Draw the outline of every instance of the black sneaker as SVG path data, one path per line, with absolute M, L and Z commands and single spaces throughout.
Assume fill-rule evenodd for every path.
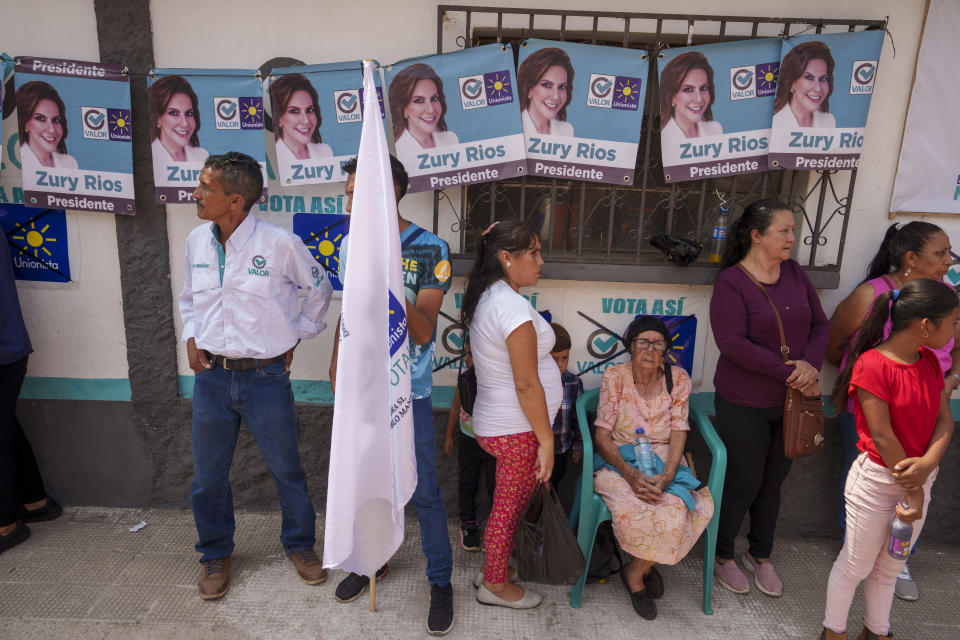
M 344 603 L 352 602 L 361 596 L 366 591 L 369 584 L 369 577 L 360 575 L 352 572 L 338 584 L 335 592 L 335 596 L 338 601 Z M 376 572 L 375 577 L 377 581 L 381 580 L 388 572 L 388 565 L 386 564 Z
M 14 530 L 9 533 L 4 535 L 0 535 L 0 553 L 23 542 L 29 538 L 30 534 L 29 528 L 21 522 L 16 522 Z
M 452 584 L 448 583 L 444 586 L 430 585 L 430 605 L 427 623 L 427 632 L 432 635 L 445 635 L 451 630 L 454 623 Z
M 61 516 L 63 512 L 63 507 L 52 498 L 48 496 L 45 505 L 35 510 L 28 510 L 21 506 L 20 509 L 20 518 L 23 523 L 40 522 L 49 521 L 57 518 Z
M 459 532 L 460 538 L 460 546 L 467 551 L 481 551 L 481 539 L 479 529 L 475 521 L 470 521 L 461 523 Z

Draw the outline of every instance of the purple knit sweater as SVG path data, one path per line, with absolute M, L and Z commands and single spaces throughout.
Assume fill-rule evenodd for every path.
M 784 364 L 780 355 L 779 333 L 776 318 L 765 296 L 738 267 L 734 266 L 721 271 L 716 280 L 710 305 L 710 321 L 715 340 L 721 354 L 715 371 L 714 384 L 717 393 L 729 401 L 745 406 L 765 408 L 782 406 L 786 393 L 785 381 L 795 368 Z M 819 370 L 825 354 L 829 333 L 829 322 L 823 311 L 816 292 L 802 268 L 793 259 L 782 262 L 779 280 L 775 284 L 763 285 L 777 307 L 783 323 L 791 360 L 804 360 Z

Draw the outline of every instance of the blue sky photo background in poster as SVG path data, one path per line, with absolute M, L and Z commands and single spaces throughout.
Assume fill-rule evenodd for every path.
M 658 108 L 668 113 L 661 113 L 661 145 L 665 178 L 670 182 L 766 171 L 773 101 L 776 91 L 781 46 L 779 38 L 766 38 L 669 49 L 662 52 L 658 64 L 662 97 Z M 713 103 L 709 104 L 709 93 L 689 92 L 690 88 L 707 78 L 705 66 L 712 70 L 714 86 Z M 692 128 L 699 132 L 698 136 L 687 138 L 683 130 Z M 712 120 L 705 120 L 708 105 L 712 114 Z M 672 91 L 672 96 L 663 95 L 664 90 Z
M 340 247 L 343 239 L 349 232 L 350 219 L 349 215 L 299 213 L 293 215 L 293 232 L 300 237 L 311 254 L 324 269 L 335 291 L 342 291 L 343 286 L 339 279 L 339 259 Z
M 44 165 L 47 150 L 23 141 L 18 145 L 26 205 L 41 208 L 60 208 L 128 214 L 135 213 L 132 173 L 130 90 L 127 74 L 123 65 L 18 56 L 16 60 L 14 80 L 18 94 L 26 101 L 36 97 L 34 112 L 27 122 L 28 139 L 31 128 L 45 126 L 48 114 L 59 118 L 57 100 L 63 101 L 66 135 L 59 129 L 35 129 L 38 139 L 52 139 L 53 166 Z M 42 113 L 45 104 L 51 108 L 50 114 Z M 61 151 L 60 142 L 66 145 L 66 154 Z
M 410 192 L 423 191 L 514 177 L 524 172 L 525 164 L 512 49 L 498 44 L 490 44 L 445 54 L 403 60 L 387 67 L 387 99 L 391 106 L 396 155 L 404 164 L 411 178 Z M 434 75 L 441 80 L 446 112 L 442 114 L 448 130 L 440 131 L 437 126 L 442 110 L 438 102 L 427 103 L 418 97 L 425 87 L 433 96 L 435 83 L 427 78 Z M 437 148 L 422 148 L 419 140 L 431 136 Z
M 272 119 L 277 156 L 277 172 L 281 186 L 291 186 L 346 181 L 346 176 L 341 169 L 342 163 L 357 156 L 362 126 L 362 61 L 337 63 L 278 68 L 270 74 L 267 106 Z M 320 113 L 318 117 L 320 142 L 314 140 L 312 134 L 317 125 L 301 107 L 301 102 L 311 96 L 303 88 L 305 80 L 316 91 Z M 273 85 L 278 86 L 277 99 L 286 101 L 286 113 L 273 113 Z M 385 113 L 379 72 L 373 76 L 378 89 L 382 117 Z M 301 159 L 296 156 L 291 147 L 306 147 L 309 158 Z M 304 133 L 305 129 L 311 129 L 311 136 Z
M 521 114 L 525 137 L 528 170 L 531 174 L 621 184 L 632 184 L 645 99 L 648 69 L 647 52 L 642 50 L 532 39 L 521 45 L 519 50 L 518 87 L 520 106 L 530 104 Z M 567 87 L 566 121 L 559 119 L 565 97 L 560 93 L 551 93 L 556 88 L 561 93 L 568 82 L 568 66 L 572 67 L 574 74 L 572 86 Z M 548 132 L 538 131 L 538 121 Z
M 798 169 L 853 169 L 859 167 L 859 157 L 885 32 L 880 30 L 847 33 L 798 35 L 782 42 L 781 69 L 773 115 L 769 161 L 771 167 Z M 835 63 L 831 77 L 828 65 L 821 56 L 829 55 Z M 806 68 L 788 64 L 788 59 L 806 60 Z M 791 77 L 791 67 L 796 67 L 799 80 L 793 81 Z M 809 125 L 799 121 L 799 115 L 811 119 Z M 803 77 L 811 78 L 805 85 Z
M 263 87 L 255 69 L 155 69 L 150 73 L 149 84 L 151 95 L 170 94 L 163 111 L 158 113 L 152 136 L 155 188 L 158 202 L 190 203 L 204 161 L 208 156 L 237 151 L 250 155 L 261 164 L 264 174 L 264 191 L 260 202 L 265 202 L 266 188 Z M 184 80 L 196 96 L 199 125 L 186 113 L 192 100 L 187 100 L 179 109 L 178 96 L 183 99 Z M 184 153 L 186 160 L 177 159 L 171 151 Z M 192 144 L 194 133 L 198 144 Z
M 14 269 L 15 278 L 19 280 L 57 282 L 69 282 L 71 278 L 66 218 L 64 210 L 45 210 L 13 204 L 0 204 L 0 228 L 4 234 L 0 241 L 7 242 Z

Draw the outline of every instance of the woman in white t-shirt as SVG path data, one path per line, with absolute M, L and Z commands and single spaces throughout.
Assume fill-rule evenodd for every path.
M 540 241 L 535 229 L 525 223 L 510 221 L 493 224 L 481 237 L 478 256 L 470 274 L 462 306 L 462 322 L 469 332 L 478 386 L 472 417 L 474 432 L 481 447 L 497 459 L 496 483 L 493 504 L 485 532 L 486 567 L 476 598 L 482 603 L 520 609 L 536 607 L 541 601 L 541 596 L 508 581 L 508 560 L 512 550 L 514 534 L 523 510 L 537 483 L 550 478 L 554 460 L 552 423 L 562 400 L 561 372 L 549 353 L 556 339 L 552 328 L 518 291 L 522 287 L 538 283 L 543 262 Z

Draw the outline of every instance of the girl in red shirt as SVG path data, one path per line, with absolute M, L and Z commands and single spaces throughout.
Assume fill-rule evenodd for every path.
M 905 561 L 893 559 L 885 550 L 894 516 L 913 525 L 913 543 L 921 531 L 937 467 L 948 446 L 954 427 L 947 397 L 942 394 L 943 374 L 933 349 L 940 349 L 953 337 L 960 322 L 960 300 L 951 287 L 931 279 L 915 279 L 899 289 L 881 293 L 855 342 L 832 394 L 834 406 L 845 407 L 848 395 L 854 399 L 854 412 L 861 453 L 848 472 L 845 488 L 847 523 L 845 542 L 830 572 L 821 640 L 845 639 L 846 618 L 857 585 L 864 580 L 865 614 L 860 640 L 889 639 L 889 616 L 896 578 Z M 893 322 L 890 337 L 881 343 L 884 326 L 888 319 Z M 908 506 L 899 504 L 906 498 Z

